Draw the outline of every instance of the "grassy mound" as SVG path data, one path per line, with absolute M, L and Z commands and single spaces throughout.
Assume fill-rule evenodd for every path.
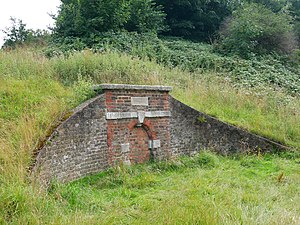
M 65 186 L 55 186 L 48 192 L 41 190 L 28 180 L 28 172 L 34 148 L 38 145 L 38 141 L 47 135 L 47 131 L 53 126 L 54 122 L 66 112 L 93 95 L 90 90 L 91 85 L 99 83 L 161 84 L 174 86 L 173 96 L 197 109 L 254 132 L 285 143 L 299 150 L 300 144 L 300 129 L 298 125 L 300 120 L 300 98 L 269 86 L 251 87 L 237 87 L 235 83 L 210 70 L 189 72 L 181 69 L 165 67 L 156 63 L 120 53 L 110 52 L 94 54 L 90 51 L 84 51 L 73 54 L 68 57 L 61 56 L 48 59 L 42 53 L 27 48 L 9 52 L 0 51 L 0 223 L 25 224 L 54 223 L 96 223 L 100 220 L 106 223 L 150 223 L 150 216 L 155 224 L 164 221 L 170 224 L 178 222 L 215 224 L 224 221 L 229 224 L 234 222 L 261 223 L 264 219 L 271 224 L 278 219 L 284 223 L 297 223 L 299 210 L 294 203 L 299 201 L 295 193 L 299 193 L 299 173 L 296 169 L 299 158 L 286 159 L 275 156 L 247 161 L 230 159 L 208 154 L 190 161 L 184 159 L 170 165 L 154 164 L 139 168 L 134 172 L 113 172 L 103 173 L 93 178 L 97 184 L 92 185 L 88 179 Z M 179 214 L 175 217 L 171 216 L 174 210 Z M 276 181 L 283 171 L 284 177 Z M 226 194 L 221 194 L 220 190 L 227 190 Z M 102 193 L 97 192 L 98 185 Z

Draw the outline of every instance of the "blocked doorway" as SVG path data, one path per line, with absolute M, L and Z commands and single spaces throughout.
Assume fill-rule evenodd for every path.
M 151 159 L 151 154 L 149 146 L 149 143 L 150 139 L 148 134 L 144 128 L 144 127 L 139 126 L 141 127 L 135 127 L 130 131 L 129 142 L 129 159 L 131 164 L 139 164 L 147 162 Z

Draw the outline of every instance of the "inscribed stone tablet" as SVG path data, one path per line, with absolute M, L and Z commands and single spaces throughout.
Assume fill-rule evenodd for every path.
M 148 101 L 148 97 L 131 97 L 131 104 L 137 106 L 147 106 L 149 105 Z

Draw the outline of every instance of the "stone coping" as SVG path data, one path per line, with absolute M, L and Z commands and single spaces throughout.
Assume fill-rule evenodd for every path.
M 120 84 L 101 84 L 93 87 L 94 90 L 100 89 L 105 90 L 139 90 L 156 91 L 166 91 L 168 92 L 172 90 L 172 87 L 170 86 L 152 85 L 138 85 Z

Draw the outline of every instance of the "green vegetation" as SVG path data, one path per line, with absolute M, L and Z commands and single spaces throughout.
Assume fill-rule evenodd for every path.
M 254 7 L 242 1 L 188 0 L 170 1 L 137 0 L 123 1 L 99 0 L 91 1 L 63 0 L 58 14 L 50 43 L 48 33 L 27 30 L 22 21 L 12 20 L 12 27 L 7 29 L 4 50 L 0 50 L 0 224 L 100 224 L 166 224 L 300 224 L 299 186 L 300 138 L 300 55 L 297 44 L 291 37 L 299 35 L 299 5 L 297 0 L 249 0 L 248 3 L 262 4 L 266 8 Z M 158 84 L 174 86 L 173 96 L 196 109 L 253 132 L 283 143 L 291 148 L 289 152 L 275 155 L 252 155 L 218 156 L 211 152 L 202 152 L 193 158 L 181 158 L 165 162 L 154 162 L 129 168 L 121 165 L 108 171 L 65 185 L 53 183 L 49 190 L 43 190 L 30 179 L 29 171 L 35 151 L 57 124 L 77 105 L 94 95 L 90 87 L 98 83 Z M 213 45 L 188 41 L 163 35 L 175 35 L 195 40 L 210 41 Z M 221 22 L 223 26 L 220 38 L 218 32 Z
M 213 69 L 203 68 L 192 72 L 182 70 L 179 66 L 172 68 L 159 65 L 155 62 L 113 51 L 98 53 L 86 50 L 65 56 L 59 56 L 47 59 L 42 52 L 28 48 L 0 52 L 0 219 L 1 223 L 23 224 L 56 223 L 96 223 L 100 219 L 106 223 L 133 222 L 131 223 L 150 222 L 149 217 L 153 217 L 153 223 L 159 223 L 163 220 L 171 224 L 177 221 L 198 221 L 202 223 L 217 223 L 223 220 L 227 223 L 242 221 L 246 223 L 261 222 L 272 223 L 277 220 L 292 224 L 298 222 L 297 213 L 299 209 L 294 207 L 297 200 L 299 174 L 298 165 L 299 157 L 296 151 L 287 159 L 276 156 L 254 159 L 257 163 L 244 173 L 240 173 L 242 160 L 235 160 L 212 155 L 208 153 L 213 159 L 212 165 L 199 167 L 185 159 L 189 166 L 173 171 L 169 171 L 161 168 L 163 164 L 151 164 L 127 175 L 108 172 L 92 178 L 100 185 L 99 190 L 87 180 L 65 186 L 54 187 L 46 193 L 28 179 L 28 172 L 34 150 L 55 124 L 69 110 L 91 96 L 90 85 L 97 83 L 163 84 L 174 86 L 173 96 L 200 110 L 247 129 L 285 143 L 299 150 L 300 145 L 300 128 L 297 124 L 300 119 L 300 97 L 289 95 L 284 89 L 280 91 L 267 85 L 259 87 L 240 87 L 223 76 L 219 76 Z M 284 172 L 284 180 L 277 183 L 276 178 Z M 177 217 L 170 217 L 174 210 L 179 213 Z M 155 200 L 154 196 L 162 196 L 162 201 Z M 174 162 L 179 167 L 183 162 L 179 160 Z M 230 175 L 225 176 L 224 171 L 231 171 Z M 204 190 L 209 190 L 211 194 L 206 195 Z M 205 50 L 208 46 L 198 45 Z M 219 191 L 226 189 L 226 195 Z M 204 180 L 199 181 L 199 173 Z M 173 210 L 170 205 L 178 206 Z M 269 172 L 269 162 L 272 168 Z M 230 181 L 235 183 L 229 186 Z M 211 209 L 208 214 L 207 207 Z M 123 180 L 128 178 L 128 183 Z
M 300 199 L 298 194 L 300 190 L 299 181 L 300 176 L 297 161 L 292 159 L 288 160 L 277 156 L 267 156 L 263 157 L 251 156 L 241 156 L 237 159 L 220 157 L 208 152 L 203 152 L 193 158 L 182 158 L 173 162 L 166 162 L 137 166 L 132 168 L 122 167 L 77 181 L 65 186 L 54 186 L 49 196 L 58 198 L 61 205 L 65 207 L 64 213 L 72 218 L 74 210 L 80 215 L 76 219 L 82 223 L 96 223 L 100 220 L 104 224 L 234 224 L 297 224 L 300 220 L 299 213 L 300 207 L 297 203 Z
M 92 2 L 87 0 L 70 0 L 66 1 L 62 1 L 57 17 L 53 17 L 57 20 L 54 28 L 55 36 L 59 38 L 64 38 L 75 37 L 92 39 L 97 36 L 102 32 L 105 32 L 113 30 L 118 31 L 124 29 L 129 31 L 146 32 L 156 32 L 163 29 L 163 22 L 165 15 L 161 10 L 161 7 L 156 6 L 152 0 L 132 0 L 128 1 L 110 0 L 97 0 Z
M 296 38 L 293 32 L 292 19 L 289 15 L 285 14 L 274 13 L 270 10 L 257 4 L 250 4 L 234 12 L 233 17 L 226 22 L 228 23 L 223 25 L 223 29 L 221 31 L 221 43 L 219 47 L 225 52 L 238 55 L 244 58 L 250 58 L 254 55 L 265 55 L 271 52 L 284 53 L 288 54 L 297 48 Z
M 0 220 L 15 224 L 100 224 L 128 224 L 253 224 L 298 224 L 300 220 L 299 215 L 299 194 L 300 188 L 299 159 L 286 159 L 281 157 L 268 155 L 263 157 L 253 156 L 240 156 L 236 158 L 223 157 L 207 152 L 203 152 L 192 158 L 182 158 L 175 161 L 148 164 L 140 166 L 128 167 L 121 166 L 99 174 L 82 179 L 66 185 L 53 184 L 47 192 L 39 192 L 30 186 L 17 186 L 12 183 L 10 188 L 2 189 L 0 193 L 5 195 L 0 204 Z
M 154 61 L 168 68 L 177 68 L 188 72 L 205 73 L 216 73 L 220 76 L 224 77 L 239 86 L 251 88 L 260 86 L 264 87 L 267 85 L 271 88 L 280 89 L 292 95 L 300 95 L 300 58 L 296 55 L 293 57 L 284 57 L 276 54 L 257 57 L 247 60 L 236 57 L 223 56 L 215 52 L 211 45 L 182 40 L 175 38 L 168 38 L 160 39 L 152 34 L 142 34 L 121 32 L 115 33 L 103 33 L 97 38 L 97 42 L 90 46 L 87 45 L 79 39 L 64 39 L 64 42 L 53 44 L 45 50 L 45 55 L 49 58 L 62 55 L 67 56 L 73 53 L 75 48 L 78 52 L 91 47 L 93 52 L 110 52 L 125 53 L 142 59 Z
M 11 17 L 10 19 L 11 23 L 11 27 L 7 27 L 6 29 L 1 31 L 7 36 L 4 39 L 4 43 L 2 47 L 2 48 L 6 49 L 10 49 L 10 48 L 14 49 L 21 46 L 25 45 L 44 45 L 49 41 L 50 37 L 50 35 L 48 31 L 44 30 L 36 30 L 28 29 L 26 28 L 26 24 L 24 24 L 22 20 Z
M 163 6 L 163 10 L 167 13 L 166 22 L 169 29 L 163 32 L 164 35 L 178 36 L 195 40 L 212 41 L 215 37 L 220 25 L 224 19 L 230 15 L 233 7 L 235 5 L 235 1 L 217 0 L 156 0 L 157 3 Z

